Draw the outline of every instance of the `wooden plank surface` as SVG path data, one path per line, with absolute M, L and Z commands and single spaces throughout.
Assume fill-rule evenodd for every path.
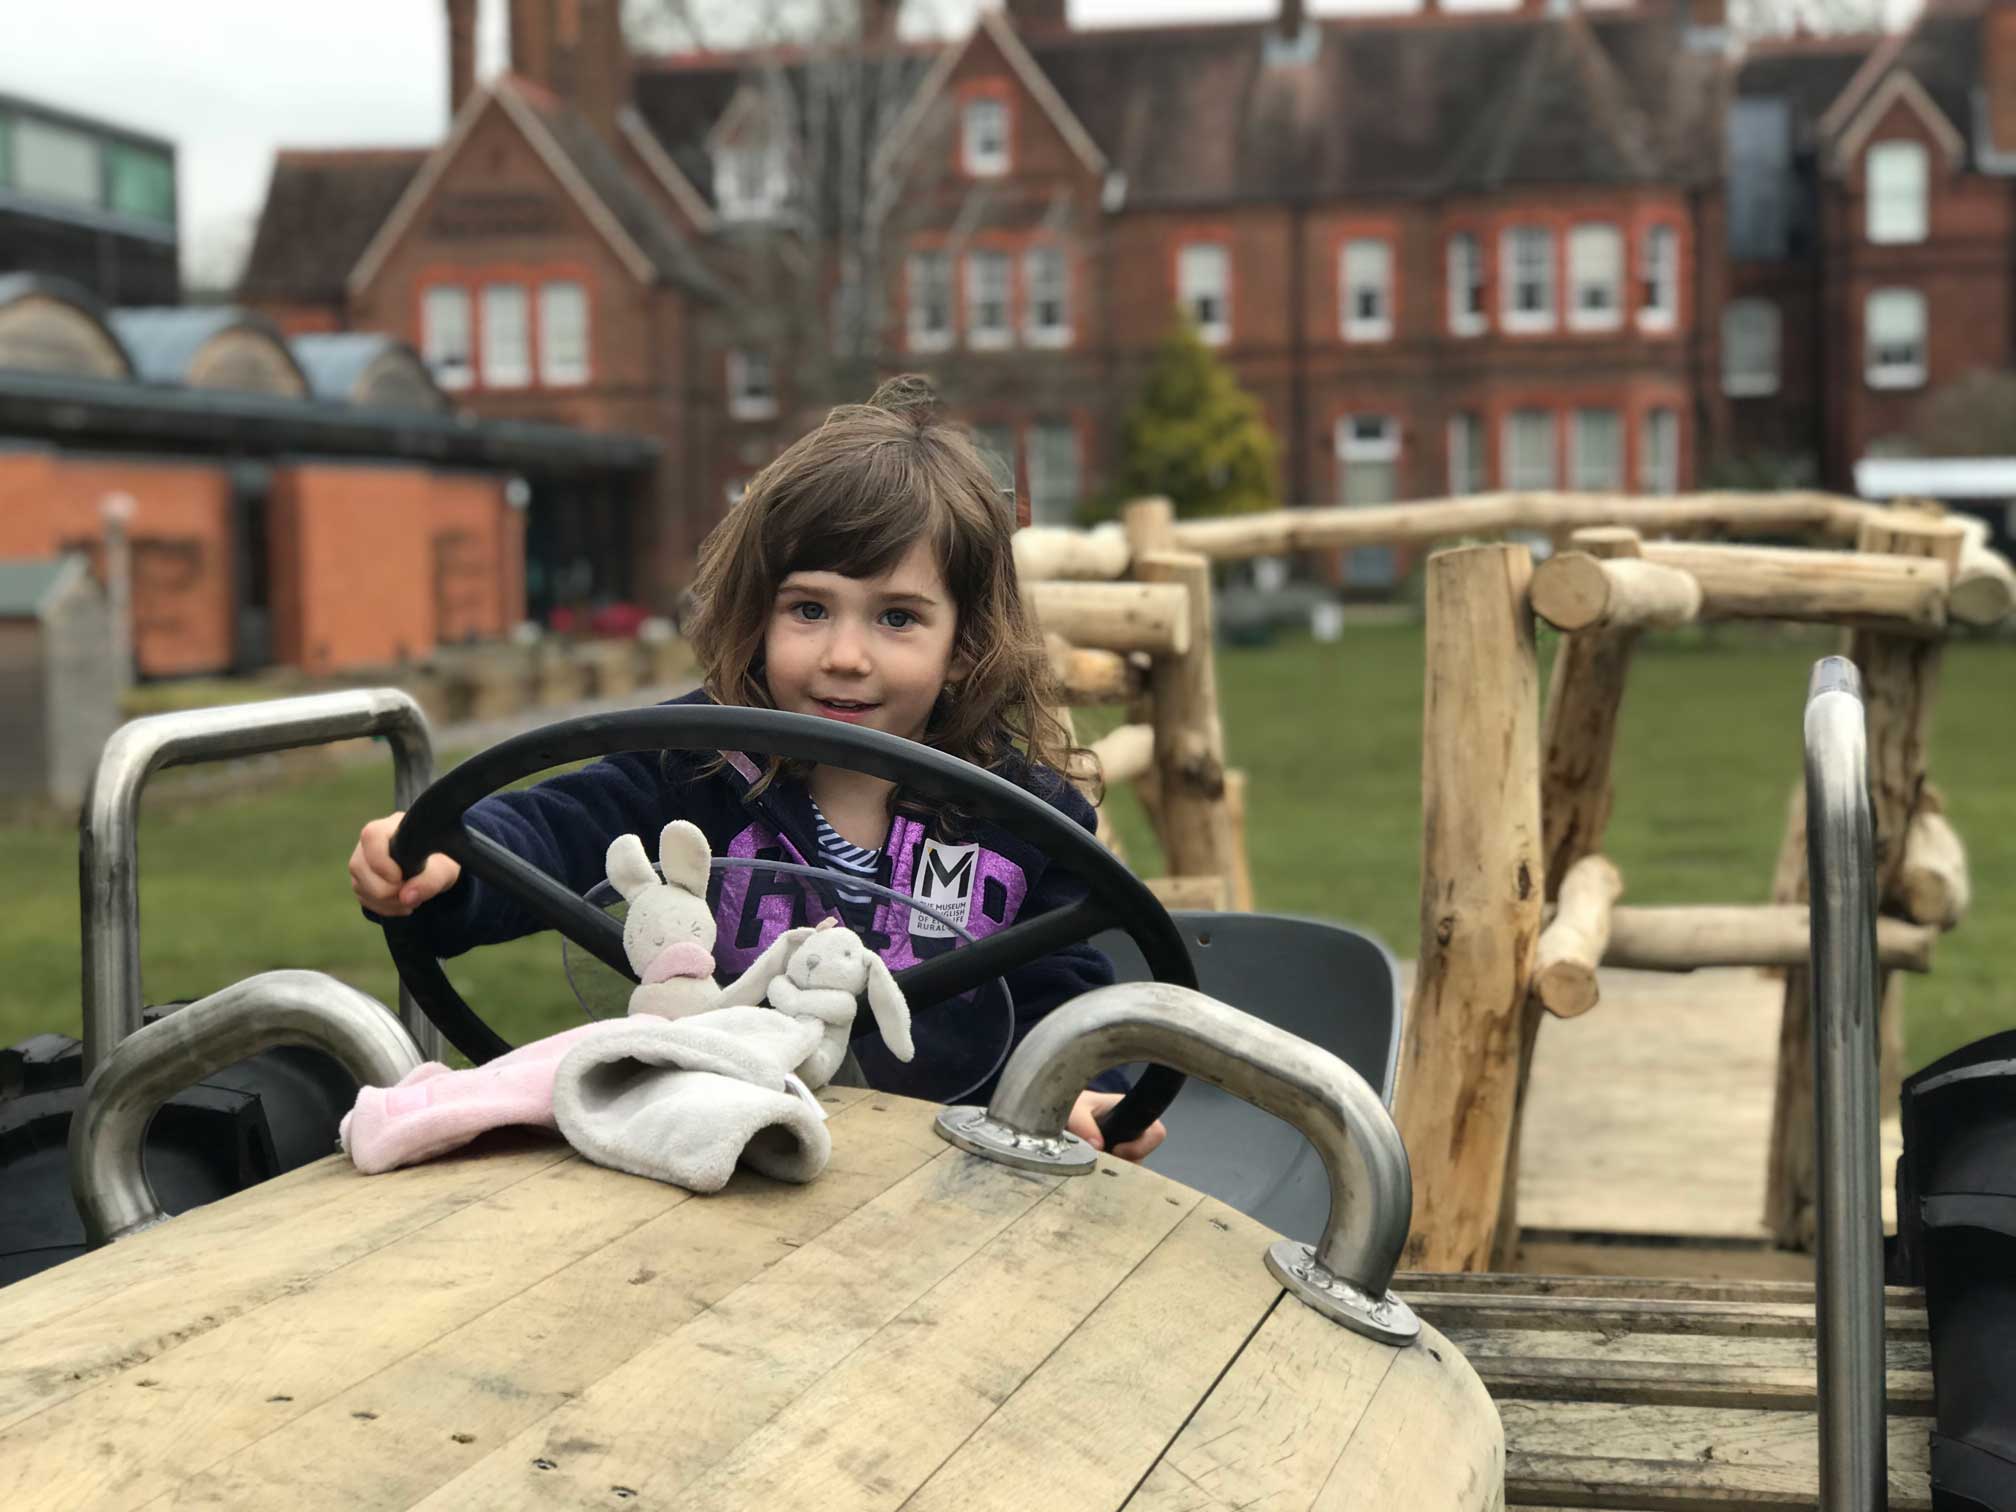
M 1600 1507 L 1814 1507 L 1818 1470 L 1816 1421 L 1811 1414 L 1752 1410 L 1516 1401 L 1499 1405 L 1507 1441 L 1507 1502 L 1514 1505 L 1567 1503 Z M 1887 1439 L 1891 1512 L 1917 1512 L 1930 1507 L 1927 1423 L 1920 1419 L 1892 1419 Z
M 1020 1512 L 1047 1507 L 1087 1512 L 1122 1506 L 1281 1295 L 1262 1259 L 1272 1233 L 1212 1199 L 1205 1199 L 977 1431 L 903 1505 L 906 1512 Z
M 916 1145 L 905 1125 L 858 1108 L 835 1118 L 836 1158 L 816 1182 L 799 1188 L 744 1174 L 719 1195 L 684 1203 L 324 1402 L 288 1425 L 214 1465 L 156 1506 L 265 1509 L 285 1505 L 308 1484 L 334 1504 L 358 1508 L 404 1508 L 469 1468 L 519 1431 L 557 1409 L 663 1335 L 676 1330 L 936 1155 Z

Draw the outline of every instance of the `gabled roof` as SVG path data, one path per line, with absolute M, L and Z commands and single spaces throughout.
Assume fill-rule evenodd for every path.
M 513 124 L 615 253 L 642 283 L 663 279 L 707 295 L 716 291 L 715 281 L 649 196 L 636 184 L 616 154 L 577 111 L 536 86 L 506 74 L 469 98 L 447 138 L 409 183 L 348 274 L 347 285 L 353 291 L 366 287 L 446 174 L 486 111 L 497 108 Z
M 1833 143 L 1837 162 L 1855 153 L 1886 112 L 1901 98 L 1924 119 L 1952 155 L 1963 159 L 1974 135 L 1976 121 L 1975 94 L 1981 63 L 1981 16 L 1978 11 L 1960 8 L 1928 8 L 1904 31 L 1870 53 L 1866 61 L 1821 119 L 1821 133 Z
M 427 149 L 316 151 L 283 149 L 277 153 L 251 253 L 239 284 L 240 299 L 275 302 L 341 303 L 348 274 L 428 158 Z

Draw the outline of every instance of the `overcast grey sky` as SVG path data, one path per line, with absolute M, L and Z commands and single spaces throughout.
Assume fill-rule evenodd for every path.
M 288 0 L 0 0 L 0 90 L 165 136 L 179 146 L 184 279 L 209 287 L 231 284 L 247 247 L 276 146 L 424 145 L 439 139 L 446 123 L 445 28 L 442 0 L 344 0 L 334 5 Z M 1278 0 L 1068 0 L 1073 24 L 1089 26 L 1262 16 L 1276 11 Z M 968 25 L 980 0 L 913 0 L 905 30 L 935 14 L 949 30 Z M 481 60 L 485 74 L 502 63 L 504 0 L 482 0 L 485 20 Z M 1414 8 L 1417 0 L 1314 0 L 1316 14 Z M 1449 0 L 1453 8 L 1491 7 L 1507 0 Z M 702 5 L 746 4 L 746 0 L 695 0 Z

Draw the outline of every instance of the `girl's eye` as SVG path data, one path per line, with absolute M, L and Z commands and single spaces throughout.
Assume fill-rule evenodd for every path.
M 787 612 L 793 616 L 806 621 L 816 621 L 825 617 L 825 606 L 814 601 L 801 601 L 792 605 Z
M 885 611 L 883 618 L 892 628 L 903 629 L 917 622 L 918 618 L 913 612 L 906 609 L 896 608 Z

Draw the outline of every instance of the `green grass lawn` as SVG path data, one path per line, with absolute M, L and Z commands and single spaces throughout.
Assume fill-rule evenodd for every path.
M 1353 626 L 1340 646 L 1290 640 L 1264 650 L 1225 650 L 1218 664 L 1230 756 L 1249 773 L 1249 846 L 1261 907 L 1344 920 L 1377 932 L 1402 956 L 1413 956 L 1418 907 L 1421 636 L 1416 626 Z M 343 867 L 361 821 L 390 808 L 390 759 L 336 765 L 309 761 L 290 779 L 242 796 L 170 772 L 149 789 L 141 826 L 144 989 L 150 1002 L 199 996 L 250 973 L 283 965 L 326 970 L 389 1002 L 396 985 L 379 936 L 350 903 Z M 1621 725 L 1616 807 L 1608 841 L 1634 903 L 1740 902 L 1766 899 L 1787 794 L 1800 768 L 1799 716 L 1808 669 L 1833 638 L 1730 630 L 1646 643 L 1637 657 Z M 2016 720 L 2010 712 L 2016 646 L 1962 642 L 1948 649 L 1931 762 L 1970 854 L 1975 897 L 1970 918 L 1940 945 L 1934 976 L 1912 982 L 1906 999 L 1913 1064 L 2016 1020 L 2016 993 L 1997 974 L 2016 969 L 2008 928 L 2016 901 Z M 0 1045 L 41 1030 L 76 1033 L 80 1009 L 75 827 L 51 814 L 14 814 L 0 831 Z M 512 1039 L 579 1021 L 551 935 L 448 963 L 457 986 Z M 1118 794 L 1115 815 L 1138 869 L 1155 870 L 1153 844 L 1128 794 Z

